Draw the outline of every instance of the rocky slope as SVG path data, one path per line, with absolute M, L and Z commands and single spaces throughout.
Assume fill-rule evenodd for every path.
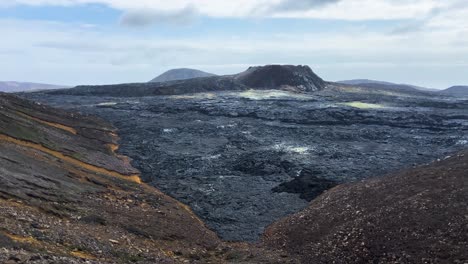
M 468 152 L 466 151 L 432 164 L 394 174 L 357 183 L 338 186 L 317 198 L 303 211 L 283 219 L 268 228 L 263 239 L 266 245 L 286 250 L 300 258 L 303 263 L 466 263 L 468 259 L 468 210 L 467 206 L 468 196 Z
M 180 80 L 184 80 L 197 78 L 208 77 L 216 76 L 217 75 L 213 74 L 194 69 L 182 68 L 178 69 L 174 69 L 167 71 L 155 78 L 150 81 L 151 82 L 164 82 Z
M 218 76 L 166 82 L 159 82 L 141 83 L 95 86 L 80 86 L 70 89 L 57 90 L 48 92 L 49 94 L 60 95 L 101 96 L 130 97 L 153 96 L 158 95 L 176 95 L 180 94 L 223 91 L 231 91 L 248 90 L 253 88 L 258 89 L 269 89 L 290 90 L 304 92 L 310 92 L 324 89 L 326 84 L 323 80 L 313 73 L 311 69 L 307 66 L 275 65 L 269 65 L 262 67 L 252 67 L 240 74 L 229 76 Z
M 116 129 L 102 120 L 47 107 L 5 94 L 0 95 L 0 263 L 222 263 L 231 261 L 246 262 L 281 262 L 289 260 L 276 253 L 240 244 L 233 245 L 223 243 L 184 205 L 140 181 L 139 172 L 130 165 L 128 159 L 115 153 L 118 147 Z

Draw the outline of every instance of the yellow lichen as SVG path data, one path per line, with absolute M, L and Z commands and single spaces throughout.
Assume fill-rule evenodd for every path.
M 251 89 L 243 92 L 237 92 L 231 93 L 232 95 L 253 100 L 263 100 L 279 98 L 286 98 L 302 99 L 306 99 L 310 98 L 306 95 L 293 92 L 289 91 L 271 90 L 255 90 Z
M 28 236 L 30 237 L 25 237 L 17 235 L 4 232 L 4 235 L 11 239 L 12 240 L 19 243 L 36 244 L 40 244 L 40 242 L 36 239 L 34 237 Z
M 92 255 L 82 251 L 77 250 L 73 250 L 75 251 L 70 252 L 70 255 L 83 259 L 92 260 L 96 259 L 96 257 Z
M 103 174 L 134 182 L 137 183 L 141 183 L 141 180 L 138 174 L 126 175 L 113 171 L 104 168 L 89 164 L 77 159 L 63 154 L 59 152 L 45 147 L 39 144 L 17 139 L 4 135 L 0 134 L 0 140 L 8 142 L 25 147 L 31 148 L 48 154 L 60 159 L 71 164 L 85 169 L 96 173 Z
M 171 96 L 171 98 L 176 99 L 212 99 L 216 97 L 217 96 L 213 93 L 196 93 L 196 94 L 178 95 Z
M 116 144 L 107 144 L 107 146 L 113 153 L 118 150 L 119 146 Z
M 385 108 L 385 106 L 381 104 L 375 104 L 367 103 L 356 101 L 352 102 L 350 102 L 342 103 L 340 104 L 356 108 L 365 109 L 374 109 Z
M 74 128 L 61 124 L 47 121 L 28 115 L 21 112 L 17 112 L 18 115 L 25 117 L 40 123 L 53 127 L 63 130 L 76 135 L 77 133 L 77 132 Z
M 173 258 L 175 257 L 175 253 L 172 251 L 166 250 L 162 250 L 162 251 L 164 254 L 165 255 L 168 257 Z

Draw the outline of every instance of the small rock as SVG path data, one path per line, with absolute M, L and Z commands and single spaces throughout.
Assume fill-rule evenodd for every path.
M 109 243 L 110 242 L 114 244 L 119 244 L 119 241 L 111 239 L 109 239 Z

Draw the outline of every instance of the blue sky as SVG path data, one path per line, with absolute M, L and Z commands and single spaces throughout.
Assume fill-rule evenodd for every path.
M 468 2 L 464 0 L 436 1 L 432 0 L 240 0 L 233 2 L 213 0 L 20 0 L 0 0 L 0 33 L 3 39 L 0 43 L 0 80 L 41 82 L 70 85 L 87 84 L 98 84 L 148 81 L 165 70 L 178 67 L 191 67 L 219 74 L 237 73 L 252 65 L 277 64 L 307 64 L 325 79 L 333 81 L 346 79 L 365 78 L 415 84 L 428 87 L 443 88 L 457 84 L 468 84 Z

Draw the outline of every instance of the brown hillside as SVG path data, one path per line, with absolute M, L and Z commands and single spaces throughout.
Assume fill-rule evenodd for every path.
M 468 263 L 468 152 L 466 151 L 439 162 L 380 178 L 376 178 L 353 184 L 342 185 L 334 188 L 314 200 L 306 210 L 284 219 L 269 227 L 264 236 L 264 244 L 285 250 L 301 259 L 303 263 Z

